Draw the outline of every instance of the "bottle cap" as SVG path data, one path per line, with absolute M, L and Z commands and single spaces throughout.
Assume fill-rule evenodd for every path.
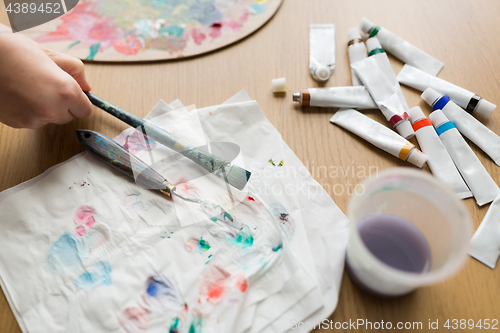
M 408 140 L 409 139 L 411 139 L 415 134 L 413 130 L 412 126 L 409 120 L 408 119 L 403 121 L 396 125 L 396 129 L 402 137 L 403 137 Z
M 361 30 L 366 33 L 370 33 L 369 32 L 372 28 L 374 25 L 372 22 L 367 19 L 368 18 L 363 17 L 359 23 L 358 25 Z
M 349 41 L 353 40 L 357 38 L 357 39 L 361 39 L 361 36 L 358 29 L 354 27 L 348 30 L 348 41 Z
M 428 105 L 432 107 L 433 105 L 442 95 L 431 88 L 427 88 L 421 95 L 421 97 Z
M 273 92 L 286 92 L 286 79 L 284 76 L 283 78 L 273 79 L 272 82 L 272 88 Z
M 449 120 L 444 113 L 440 110 L 436 110 L 429 115 L 429 117 L 434 128 L 436 128 L 440 126 L 442 124 L 449 121 Z
M 486 100 L 482 99 L 481 99 L 476 109 L 475 113 L 481 114 L 489 117 L 491 116 L 496 107 L 496 105 Z
M 314 75 L 316 79 L 320 81 L 324 81 L 328 80 L 331 74 L 329 68 L 326 67 L 326 66 L 319 64 L 315 71 Z
M 426 118 L 420 107 L 416 106 L 409 110 L 409 114 L 411 121 L 412 125 L 413 124 L 417 121 Z
M 411 151 L 409 156 L 407 157 L 407 161 L 415 165 L 420 168 L 422 168 L 425 163 L 427 162 L 428 158 L 429 157 L 416 148 Z
M 366 44 L 368 51 L 369 52 L 373 51 L 371 50 L 382 48 L 382 47 L 377 37 L 372 37 L 366 40 Z

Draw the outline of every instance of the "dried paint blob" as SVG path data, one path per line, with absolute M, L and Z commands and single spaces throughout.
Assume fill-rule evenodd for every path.
M 287 238 L 288 240 L 292 239 L 295 232 L 296 226 L 295 222 L 293 218 L 286 210 L 282 204 L 278 202 L 275 202 L 269 205 L 269 209 L 275 218 L 279 225 L 281 229 Z
M 153 309 L 159 309 L 172 308 L 176 309 L 183 305 L 182 298 L 181 294 L 175 284 L 163 276 L 157 275 L 153 275 L 147 278 L 146 284 L 145 293 L 143 297 L 144 301 Z
M 201 239 L 192 238 L 188 239 L 185 244 L 188 251 L 192 251 L 196 250 L 198 253 L 202 253 L 207 251 L 211 248 L 210 247 L 209 243 L 201 237 L 199 238 Z
M 90 289 L 99 285 L 111 285 L 111 267 L 109 262 L 97 262 L 87 271 L 83 273 L 75 279 L 74 283 L 78 288 L 83 289 Z
M 140 307 L 130 307 L 125 309 L 120 319 L 120 324 L 126 332 L 131 333 L 141 333 L 145 332 L 149 329 L 150 315 L 149 311 Z

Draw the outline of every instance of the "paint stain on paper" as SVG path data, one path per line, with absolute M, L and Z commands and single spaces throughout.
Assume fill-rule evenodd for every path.
M 292 216 L 287 212 L 285 208 L 280 202 L 275 202 L 269 205 L 269 209 L 275 218 L 283 232 L 288 240 L 292 239 L 295 232 L 296 226 L 295 222 Z
M 75 212 L 73 221 L 77 225 L 76 229 L 76 233 L 80 236 L 85 235 L 87 231 L 93 227 L 95 223 L 95 217 L 94 219 L 95 210 L 89 206 L 84 205 L 77 208 Z
M 233 231 L 225 236 L 225 240 L 231 245 L 238 248 L 243 249 L 247 249 L 253 246 L 254 240 L 254 238 L 251 231 L 247 225 L 244 225 L 243 229 L 240 231 L 235 232 Z
M 126 136 L 125 141 L 123 147 L 133 153 L 136 153 L 142 151 L 149 151 L 153 149 L 156 145 L 156 141 L 146 136 L 142 133 L 136 130 L 130 135 Z
M 78 288 L 83 289 L 90 289 L 99 285 L 111 285 L 111 267 L 109 262 L 102 262 L 102 261 L 95 264 L 87 271 L 83 273 L 75 279 L 74 283 Z
M 174 283 L 169 280 L 165 277 L 160 275 L 153 275 L 147 278 L 145 292 L 143 299 L 147 304 L 156 308 L 177 308 L 183 304 L 182 299 L 180 292 Z
M 140 307 L 130 307 L 125 309 L 120 319 L 120 324 L 126 332 L 131 333 L 141 333 L 145 332 L 149 329 L 150 323 L 150 312 L 147 310 Z
M 202 318 L 201 314 L 196 314 L 193 318 L 190 325 L 189 329 L 189 333 L 201 333 L 202 331 Z
M 172 319 L 172 321 L 171 325 L 169 329 L 169 333 L 179 333 L 180 321 L 179 317 L 176 317 Z
M 243 276 L 241 276 L 237 278 L 236 283 L 237 288 L 242 292 L 245 292 L 247 290 L 248 286 L 246 278 Z
M 203 279 L 199 289 L 200 296 L 210 303 L 217 304 L 221 302 L 222 297 L 226 290 L 230 281 L 231 275 L 225 270 L 215 265 L 208 269 L 208 270 L 203 277 Z
M 198 253 L 202 253 L 207 251 L 211 248 L 210 247 L 209 243 L 201 237 L 199 238 L 201 239 L 191 238 L 185 242 L 186 248 L 189 252 L 190 251 L 196 250 Z
M 81 238 L 71 233 L 63 233 L 57 241 L 53 243 L 50 249 L 47 261 L 47 268 L 49 271 L 60 270 L 73 270 L 82 267 L 83 263 L 82 262 L 86 255 Z

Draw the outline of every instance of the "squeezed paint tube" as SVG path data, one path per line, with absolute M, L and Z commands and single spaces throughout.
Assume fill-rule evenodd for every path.
M 495 268 L 497 260 L 500 255 L 500 225 L 499 221 L 500 213 L 500 196 L 493 201 L 479 227 L 472 237 L 470 244 L 469 255 L 493 269 Z
M 387 57 L 376 38 L 367 40 L 367 45 L 370 57 L 352 63 L 351 66 L 359 77 L 386 118 L 391 124 L 404 138 L 409 139 L 415 135 L 409 120 L 408 110 L 408 106 L 405 100 L 398 82 Z
M 421 50 L 383 27 L 375 26 L 372 22 L 365 18 L 363 18 L 359 23 L 359 28 L 371 37 L 377 36 L 384 49 L 402 61 L 422 70 L 432 75 L 437 75 L 444 65 L 444 64 Z
M 346 87 L 312 88 L 301 89 L 301 91 L 293 94 L 293 101 L 299 102 L 302 106 L 325 107 L 352 108 L 363 109 L 378 109 L 377 105 L 373 100 L 370 94 L 366 88 L 362 86 L 348 86 Z
M 421 97 L 435 110 L 442 110 L 448 119 L 453 122 L 460 132 L 474 143 L 493 159 L 496 164 L 500 166 L 500 137 L 489 129 L 473 116 L 465 111 L 453 102 L 446 96 L 442 95 L 431 88 L 427 88 L 422 94 Z
M 419 144 L 424 154 L 428 156 L 428 164 L 433 175 L 444 183 L 455 192 L 459 199 L 472 198 L 472 194 L 461 176 L 449 154 L 446 148 L 441 141 L 428 118 L 426 118 L 419 106 L 417 106 L 409 110 L 410 118 Z
M 474 196 L 478 205 L 481 206 L 494 200 L 500 194 L 500 190 L 497 185 L 488 173 L 475 154 L 460 134 L 453 124 L 440 109 L 431 113 L 429 117 L 439 136 Z
M 440 93 L 449 97 L 450 99 L 469 113 L 474 114 L 480 114 L 490 117 L 497 106 L 475 94 L 467 90 L 442 79 L 438 78 L 407 64 L 405 64 L 397 76 L 398 82 L 418 90 L 423 91 L 428 88 L 431 88 Z
M 355 134 L 369 142 L 375 146 L 404 161 L 407 161 L 421 168 L 422 168 L 428 158 L 411 143 L 393 131 L 368 117 L 353 109 L 338 110 L 329 121 Z
M 335 28 L 334 24 L 311 24 L 309 27 L 309 46 L 310 50 L 309 59 L 309 66 L 311 74 L 315 80 L 322 82 L 328 80 L 333 72 L 335 65 Z
M 349 60 L 350 64 L 368 57 L 368 55 L 365 44 L 361 39 L 361 36 L 357 28 L 352 28 L 348 30 L 348 50 Z M 357 86 L 363 85 L 362 82 L 356 74 L 354 70 L 351 67 L 351 71 L 352 85 Z

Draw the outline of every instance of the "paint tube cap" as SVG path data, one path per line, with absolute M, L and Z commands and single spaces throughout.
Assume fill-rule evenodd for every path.
M 379 49 L 382 48 L 382 47 L 377 37 L 371 37 L 366 40 L 366 46 L 368 50 L 368 52 L 370 52 L 375 49 Z
M 416 106 L 409 110 L 409 114 L 411 121 L 412 125 L 413 124 L 417 121 L 426 118 L 423 112 L 420 107 Z
M 413 130 L 412 126 L 409 120 L 404 120 L 406 121 L 401 121 L 400 123 L 396 125 L 396 129 L 399 133 L 400 135 L 406 139 L 411 139 L 415 134 Z
M 273 79 L 272 82 L 272 88 L 273 92 L 286 92 L 286 79 L 284 76 L 283 78 Z
M 415 165 L 420 168 L 422 168 L 425 163 L 427 162 L 428 158 L 429 157 L 416 148 L 414 149 L 413 149 L 409 156 L 408 155 L 407 161 Z
M 315 78 L 319 81 L 324 81 L 328 80 L 331 74 L 329 68 L 323 65 L 319 64 L 318 65 L 314 73 Z
M 427 88 L 421 95 L 421 97 L 428 105 L 432 107 L 433 105 L 442 95 L 431 88 Z
M 369 33 L 370 29 L 374 26 L 374 24 L 366 18 L 364 16 L 359 23 L 358 25 L 361 30 L 366 33 Z
M 482 99 L 479 102 L 479 103 L 475 112 L 476 113 L 490 117 L 495 109 L 496 107 L 496 105 L 486 100 Z
M 358 29 L 354 27 L 348 30 L 348 41 L 351 41 L 355 39 L 361 39 L 361 36 Z
M 444 113 L 440 110 L 436 110 L 429 115 L 429 117 L 434 128 L 436 128 L 440 126 L 442 124 L 449 121 L 449 120 Z

